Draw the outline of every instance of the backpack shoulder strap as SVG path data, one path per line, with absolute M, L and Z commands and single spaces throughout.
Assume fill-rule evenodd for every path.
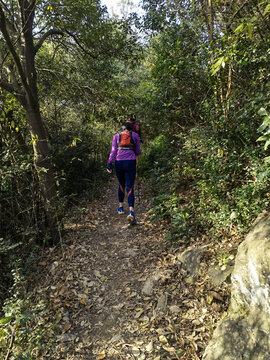
M 119 144 L 121 141 L 121 133 L 122 132 L 118 133 L 118 139 L 117 143 Z
M 131 131 L 130 129 L 130 139 L 132 144 L 135 144 L 134 140 L 132 134 L 133 136 L 134 131 Z

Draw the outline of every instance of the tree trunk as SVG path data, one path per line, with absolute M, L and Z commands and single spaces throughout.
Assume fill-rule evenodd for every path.
M 34 154 L 34 163 L 38 176 L 40 188 L 42 193 L 51 240 L 51 244 L 55 244 L 59 238 L 59 233 L 57 223 L 58 219 L 57 214 L 57 196 L 53 168 L 49 152 L 48 144 L 45 130 L 41 116 L 38 108 L 34 109 L 28 106 L 26 108 L 26 115 L 30 128 Z
M 57 224 L 57 206 L 56 189 L 53 168 L 50 156 L 45 128 L 42 119 L 40 111 L 38 95 L 37 80 L 35 65 L 35 57 L 36 51 L 34 47 L 33 28 L 33 21 L 35 16 L 36 0 L 18 0 L 18 22 L 11 30 L 7 23 L 11 22 L 8 18 L 9 14 L 0 2 L 0 29 L 6 44 L 6 46 L 13 60 L 13 68 L 17 70 L 13 75 L 14 83 L 8 84 L 2 80 L 1 86 L 11 93 L 15 93 L 25 110 L 30 129 L 34 153 L 34 163 L 38 176 L 40 189 L 43 196 L 48 226 L 52 243 L 55 243 L 59 238 L 59 234 Z M 14 41 L 14 35 L 16 35 L 16 41 Z M 21 89 L 17 89 L 20 85 Z
M 25 45 L 23 57 L 23 61 L 22 61 L 27 82 L 25 102 L 24 105 L 28 122 L 30 126 L 30 130 L 34 153 L 34 164 L 37 171 L 40 187 L 43 197 L 47 220 L 50 233 L 51 241 L 54 244 L 59 238 L 59 234 L 57 224 L 57 197 L 54 173 L 49 151 L 47 136 L 41 115 L 40 110 L 37 85 L 37 78 L 35 66 L 35 52 L 33 40 L 33 31 L 32 27 L 35 11 L 35 1 L 30 4 L 26 1 L 20 0 L 22 29 L 24 37 L 22 41 Z

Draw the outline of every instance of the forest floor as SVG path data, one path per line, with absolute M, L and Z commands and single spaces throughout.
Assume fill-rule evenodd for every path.
M 66 225 L 66 233 L 63 238 L 61 247 L 51 249 L 43 254 L 38 266 L 41 273 L 40 284 L 36 290 L 36 301 L 44 299 L 54 317 L 47 322 L 56 322 L 55 338 L 56 346 L 48 349 L 40 358 L 68 360 L 136 359 L 141 360 L 181 359 L 188 360 L 200 359 L 217 323 L 226 313 L 229 301 L 229 286 L 215 287 L 210 283 L 205 270 L 215 257 L 215 246 L 208 246 L 201 261 L 201 277 L 191 284 L 185 281 L 186 272 L 179 260 L 179 255 L 186 249 L 187 245 L 172 248 L 165 238 L 166 224 L 153 223 L 147 213 L 151 206 L 145 185 L 137 196 L 136 214 L 138 223 L 135 227 L 128 224 L 125 215 L 117 215 L 117 183 L 113 178 L 100 198 L 88 204 L 81 204 L 83 208 L 79 217 L 70 220 Z M 204 245 L 199 239 L 188 245 L 192 248 Z

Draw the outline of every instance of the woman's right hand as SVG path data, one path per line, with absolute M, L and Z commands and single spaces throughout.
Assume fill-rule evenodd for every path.
M 110 173 L 112 173 L 112 169 L 111 164 L 108 164 L 106 169 L 108 173 L 112 174 Z

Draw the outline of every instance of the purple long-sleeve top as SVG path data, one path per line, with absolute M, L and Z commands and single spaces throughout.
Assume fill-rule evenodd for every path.
M 138 134 L 134 132 L 132 132 L 132 138 L 134 142 L 135 146 L 135 152 L 134 150 L 124 149 L 118 149 L 119 135 L 118 133 L 114 135 L 114 138 L 113 138 L 111 150 L 108 162 L 108 164 L 110 164 L 114 162 L 114 160 L 136 160 L 136 156 L 141 154 L 140 143 Z

